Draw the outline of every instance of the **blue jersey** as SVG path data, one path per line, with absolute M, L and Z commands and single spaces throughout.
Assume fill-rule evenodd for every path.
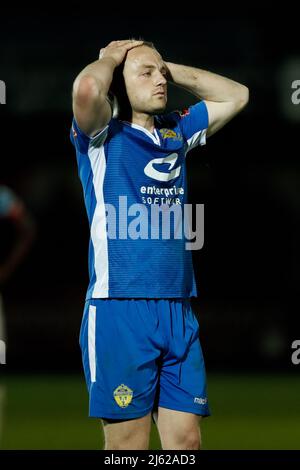
M 153 135 L 143 127 L 113 118 L 99 134 L 91 138 L 82 132 L 74 119 L 71 131 L 71 141 L 75 147 L 79 174 L 82 185 L 91 235 L 89 249 L 89 271 L 90 281 L 87 293 L 87 299 L 96 298 L 185 298 L 198 295 L 193 268 L 191 251 L 186 249 L 186 239 L 180 218 L 184 213 L 173 209 L 183 208 L 187 201 L 187 187 L 185 158 L 188 151 L 198 145 L 203 145 L 208 124 L 208 113 L 204 100 L 192 106 L 182 113 L 176 112 L 155 117 L 155 127 Z M 169 215 L 170 228 L 164 233 L 163 216 Z

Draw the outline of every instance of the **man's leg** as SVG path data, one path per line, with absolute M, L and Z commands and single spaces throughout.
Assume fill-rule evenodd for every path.
M 199 324 L 192 310 L 190 301 L 186 299 L 169 299 L 168 305 L 161 304 L 163 313 L 162 318 L 162 323 L 165 334 L 168 339 L 168 348 L 162 358 L 162 364 L 160 368 L 159 383 L 159 392 L 156 397 L 155 404 L 157 408 L 157 425 L 163 449 L 171 450 L 199 450 L 201 445 L 201 438 L 199 422 L 201 416 L 210 416 L 206 390 L 206 379 L 204 361 L 199 338 Z
M 158 370 L 157 361 L 160 356 L 164 340 L 157 326 L 158 322 L 155 309 L 156 305 L 155 300 L 139 299 L 93 299 L 86 302 L 80 333 L 80 344 L 82 351 L 83 365 L 89 393 L 89 416 L 104 421 L 105 449 L 148 449 L 151 422 L 151 417 L 158 381 Z
M 105 450 L 147 450 L 149 447 L 149 441 L 151 426 L 151 414 L 147 414 L 149 415 L 139 418 L 123 421 L 102 420 L 105 438 Z
M 199 450 L 201 447 L 201 440 L 200 423 L 201 416 L 191 413 L 178 411 L 159 407 L 157 412 L 153 415 L 158 428 L 162 447 L 165 450 Z

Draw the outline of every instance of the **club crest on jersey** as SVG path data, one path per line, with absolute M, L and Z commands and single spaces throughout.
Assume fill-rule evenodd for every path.
M 114 391 L 114 398 L 119 407 L 124 408 L 125 408 L 131 403 L 133 396 L 133 392 L 129 387 L 124 384 L 120 384 Z
M 171 138 L 173 139 L 182 141 L 183 139 L 181 134 L 179 133 L 177 134 L 174 130 L 165 128 L 159 130 L 161 134 L 163 139 Z

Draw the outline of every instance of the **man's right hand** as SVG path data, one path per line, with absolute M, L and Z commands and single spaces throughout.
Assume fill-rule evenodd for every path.
M 133 48 L 142 45 L 144 41 L 128 40 L 114 41 L 100 50 L 99 59 L 85 67 L 77 77 L 73 85 L 73 110 L 76 121 L 82 131 L 91 136 L 93 136 L 106 127 L 112 116 L 112 110 L 107 98 L 108 91 L 112 81 L 114 70 L 125 58 L 128 51 Z
M 113 41 L 109 43 L 106 47 L 101 49 L 99 55 L 99 59 L 108 58 L 112 60 L 116 66 L 120 65 L 123 61 L 126 55 L 129 50 L 142 45 L 144 41 L 138 40 L 121 40 L 119 41 Z

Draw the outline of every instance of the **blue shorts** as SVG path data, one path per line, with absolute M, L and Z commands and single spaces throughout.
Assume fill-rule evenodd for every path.
M 80 332 L 80 342 L 85 376 L 89 393 L 89 416 L 107 419 L 125 420 L 144 416 L 160 407 L 193 413 L 204 416 L 210 415 L 206 392 L 205 367 L 199 337 L 199 326 L 188 299 L 110 299 L 93 299 L 86 301 Z

